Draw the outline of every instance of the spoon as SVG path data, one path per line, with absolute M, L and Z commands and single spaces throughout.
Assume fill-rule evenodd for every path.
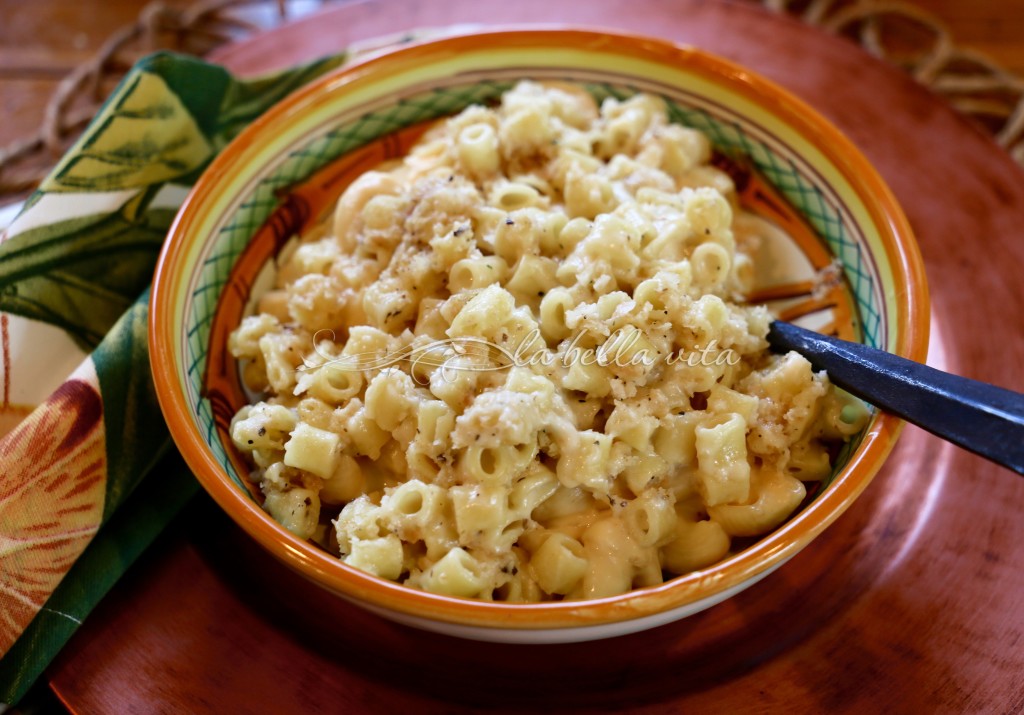
M 816 369 L 825 369 L 833 383 L 860 398 L 967 450 L 1024 475 L 1024 395 L 985 383 L 950 374 L 872 347 L 827 336 L 781 321 L 773 321 L 768 336 L 769 345 L 778 350 L 794 350 L 808 359 Z

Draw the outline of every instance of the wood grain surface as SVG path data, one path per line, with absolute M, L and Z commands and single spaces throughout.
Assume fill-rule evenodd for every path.
M 1019 713 L 1024 706 L 1024 480 L 910 427 L 884 469 L 851 509 L 792 562 L 736 598 L 681 622 L 641 634 L 592 643 L 555 646 L 509 646 L 461 641 L 390 624 L 331 597 L 273 563 L 204 498 L 197 500 L 90 617 L 50 671 L 51 686 L 73 711 L 83 713 L 170 712 L 209 713 L 330 712 L 637 712 Z M 919 238 L 933 294 L 932 365 L 1019 390 L 1024 389 L 1024 293 L 1018 280 L 1024 261 L 1024 174 L 992 141 L 915 83 L 851 45 L 745 4 L 707 0 L 593 0 L 569 8 L 544 0 L 489 5 L 468 0 L 362 0 L 219 53 L 219 58 L 238 71 L 255 71 L 335 50 L 354 40 L 416 26 L 540 19 L 616 26 L 695 44 L 741 62 L 793 90 L 838 124 L 872 160 L 895 191 Z
M 151 0 L 0 0 L 0 108 L 4 121 L 0 123 L 0 149 L 32 133 L 41 125 L 47 102 L 60 82 L 75 66 L 84 62 L 118 29 L 135 21 Z M 1019 0 L 908 0 L 910 4 L 931 13 L 946 25 L 959 45 L 984 52 L 1015 74 L 1024 77 L 1024 7 Z M 334 5 L 358 0 L 291 0 L 291 5 L 301 13 L 316 5 Z M 273 20 L 273 13 L 249 14 L 246 18 L 258 24 Z M 161 0 L 167 7 L 186 7 L 196 0 Z M 43 156 L 36 163 L 47 165 L 58 158 Z M 498 0 L 477 3 L 485 8 L 489 3 L 500 4 Z M 0 205 L 6 198 L 0 195 Z

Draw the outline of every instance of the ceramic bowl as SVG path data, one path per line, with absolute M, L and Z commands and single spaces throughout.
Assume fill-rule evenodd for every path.
M 672 120 L 706 131 L 751 208 L 784 226 L 794 243 L 771 250 L 760 285 L 761 299 L 775 300 L 781 313 L 923 362 L 927 345 L 927 293 L 921 260 L 908 224 L 889 190 L 865 158 L 836 128 L 795 97 L 749 70 L 695 49 L 653 39 L 598 31 L 529 29 L 479 32 L 409 46 L 348 66 L 293 94 L 250 126 L 217 157 L 187 198 L 161 254 L 152 291 L 151 358 L 157 392 L 174 440 L 200 482 L 232 519 L 278 559 L 327 590 L 392 620 L 456 636 L 519 643 L 567 642 L 616 636 L 658 626 L 707 608 L 754 584 L 787 561 L 847 509 L 875 475 L 895 443 L 902 423 L 889 414 L 874 413 L 864 432 L 841 452 L 834 473 L 809 504 L 777 530 L 714 566 L 621 596 L 591 601 L 519 604 L 466 600 L 421 592 L 361 572 L 280 527 L 260 508 L 258 491 L 246 480 L 248 469 L 227 436 L 231 417 L 247 400 L 225 341 L 269 276 L 274 256 L 286 242 L 325 214 L 348 181 L 382 160 L 401 155 L 425 122 L 495 98 L 522 78 L 580 83 L 597 98 L 647 92 L 665 98 Z M 830 301 L 807 293 L 807 280 L 830 265 L 842 267 Z

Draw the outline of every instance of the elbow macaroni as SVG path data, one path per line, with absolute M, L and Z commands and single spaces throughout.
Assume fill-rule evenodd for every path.
M 251 455 L 267 512 L 293 533 L 335 552 L 347 565 L 427 591 L 458 597 L 527 601 L 607 597 L 711 565 L 729 554 L 733 539 L 762 535 L 783 523 L 804 501 L 807 483 L 826 478 L 832 469 L 828 448 L 859 431 L 867 417 L 862 407 L 844 400 L 800 355 L 773 356 L 767 350 L 768 311 L 734 303 L 749 277 L 750 258 L 737 251 L 732 229 L 736 201 L 730 179 L 708 165 L 711 147 L 702 133 L 669 123 L 661 100 L 645 95 L 598 105 L 578 87 L 522 82 L 494 108 L 472 107 L 429 131 L 400 164 L 367 173 L 346 189 L 329 220 L 281 263 L 276 287 L 231 335 L 229 347 L 248 386 L 265 398 L 238 411 L 230 431 L 237 448 Z

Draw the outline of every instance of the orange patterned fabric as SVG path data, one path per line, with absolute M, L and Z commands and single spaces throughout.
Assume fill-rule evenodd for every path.
M 102 519 L 107 474 L 103 406 L 91 361 L 87 361 L 52 396 L 0 442 L 0 461 L 5 467 L 0 479 L 0 655 L 6 652 L 31 621 L 96 532 Z

